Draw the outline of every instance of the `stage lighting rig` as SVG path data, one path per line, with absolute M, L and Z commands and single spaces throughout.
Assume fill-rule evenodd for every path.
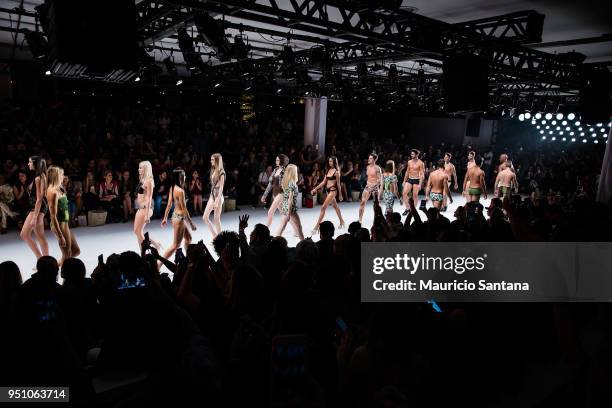
M 24 28 L 24 35 L 27 42 L 30 50 L 32 54 L 35 59 L 46 59 L 49 55 L 49 48 L 48 43 L 45 37 L 40 32 L 36 31 L 31 31 Z
M 222 61 L 228 61 L 232 55 L 232 46 L 226 38 L 224 29 L 221 22 L 206 14 L 199 14 L 194 17 L 194 22 L 197 28 L 199 35 L 203 42 L 215 50 L 217 58 Z
M 195 51 L 194 44 L 192 37 L 188 34 L 185 27 L 182 27 L 177 30 L 178 40 L 178 44 L 181 51 L 187 67 L 189 71 L 194 72 L 198 72 L 202 70 L 204 65 L 201 56 Z

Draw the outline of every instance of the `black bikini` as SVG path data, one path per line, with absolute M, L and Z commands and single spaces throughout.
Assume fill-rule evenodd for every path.
M 334 185 L 334 186 L 328 188 L 327 185 L 325 188 L 327 192 L 330 192 L 337 191 L 337 186 Z M 326 179 L 330 181 L 332 180 L 336 180 L 336 172 L 335 170 L 332 176 L 326 176 Z

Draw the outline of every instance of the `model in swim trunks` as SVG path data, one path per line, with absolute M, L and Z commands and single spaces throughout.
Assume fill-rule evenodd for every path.
M 434 207 L 438 209 L 442 207 L 444 201 L 448 198 L 452 204 L 452 198 L 450 195 L 448 175 L 445 170 L 445 160 L 441 158 L 438 162 L 436 170 L 430 173 L 426 187 L 426 199 L 431 200 Z
M 185 173 L 183 169 L 178 168 L 173 171 L 172 178 L 172 185 L 169 192 L 168 201 L 163 219 L 161 225 L 165 227 L 170 210 L 174 203 L 174 210 L 171 218 L 173 227 L 173 244 L 165 251 L 164 258 L 169 259 L 181 245 L 184 241 L 185 254 L 192 240 L 192 237 L 187 227 L 187 223 L 193 232 L 197 230 L 187 210 L 184 187 L 185 181 Z
M 218 153 L 214 153 L 211 157 L 211 166 L 210 175 L 211 193 L 204 211 L 203 220 L 210 230 L 213 240 L 221 231 L 221 226 L 220 219 L 223 208 L 224 196 L 224 184 L 226 176 L 224 169 L 222 156 Z M 211 212 L 214 212 L 214 226 L 209 220 Z
M 55 166 L 49 166 L 47 173 L 48 186 L 46 192 L 46 198 L 49 205 L 49 212 L 51 224 L 51 228 L 57 239 L 62 255 L 58 263 L 60 267 L 66 259 L 76 257 L 81 253 L 75 237 L 69 226 L 69 218 L 68 200 L 65 192 L 62 187 L 64 172 L 62 168 Z
M 512 162 L 508 160 L 501 165 L 500 170 L 495 181 L 495 195 L 502 198 L 513 193 L 511 191 L 518 192 L 518 184 L 516 174 L 513 169 Z
M 465 181 L 466 181 L 468 177 L 467 176 L 469 171 L 475 164 L 476 151 L 471 150 L 469 151 L 468 152 L 468 159 L 466 167 L 466 173 L 464 179 L 464 188 L 462 193 L 466 200 L 467 201 L 469 201 L 469 195 L 467 191 Z M 469 188 L 469 182 L 468 180 L 467 188 Z
M 45 159 L 40 156 L 33 156 L 29 158 L 28 165 L 30 171 L 35 171 L 35 178 L 26 190 L 28 197 L 29 211 L 21 230 L 20 236 L 27 244 L 35 255 L 37 259 L 41 257 L 49 254 L 48 244 L 44 234 L 44 217 L 48 210 L 48 206 L 45 196 L 45 192 L 47 188 L 47 169 Z M 31 236 L 33 231 L 35 239 Z
M 474 165 L 467 171 L 465 179 L 463 188 L 466 192 L 469 198 L 469 202 L 478 202 L 482 194 L 486 200 L 487 195 L 484 172 L 481 168 L 484 159 L 480 157 L 474 161 Z
M 407 215 L 410 209 L 408 201 L 408 198 L 411 193 L 414 203 L 418 203 L 418 194 L 422 187 L 425 174 L 425 167 L 423 161 L 419 159 L 420 152 L 416 149 L 412 149 L 410 153 L 412 158 L 407 163 L 407 167 L 402 185 L 403 188 L 402 195 L 403 204 L 405 208 L 403 215 Z
M 452 155 L 450 152 L 446 152 L 444 156 L 444 170 L 448 177 L 448 186 L 450 191 L 453 179 L 454 181 L 454 190 L 458 190 L 458 179 L 455 166 L 451 161 Z M 442 205 L 442 211 L 445 211 L 447 207 L 447 199 L 445 198 Z M 449 197 L 451 197 L 451 193 L 449 193 Z
M 321 223 L 325 215 L 326 210 L 329 205 L 332 205 L 340 221 L 339 229 L 343 228 L 345 224 L 339 207 L 337 203 L 337 199 L 342 200 L 342 195 L 339 195 L 341 171 L 340 170 L 336 156 L 331 156 L 328 160 L 328 166 L 325 177 L 321 183 L 320 183 L 311 190 L 311 195 L 315 195 L 320 188 L 325 188 L 327 195 L 321 208 L 319 217 L 312 233 L 314 235 L 318 232 L 320 223 Z
M 394 202 L 398 195 L 397 177 L 395 173 L 395 165 L 394 161 L 390 160 L 386 162 L 385 168 L 385 172 L 383 174 L 383 201 L 386 208 L 385 213 L 388 214 L 393 212 Z
M 380 167 L 376 163 L 378 157 L 374 152 L 368 156 L 368 165 L 366 169 L 367 182 L 362 194 L 362 196 L 359 208 L 359 222 L 362 223 L 365 206 L 371 195 L 375 195 L 375 199 L 379 198 L 380 191 L 382 190 L 382 172 Z

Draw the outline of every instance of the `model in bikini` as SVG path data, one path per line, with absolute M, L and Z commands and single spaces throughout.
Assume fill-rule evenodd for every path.
M 216 153 L 211 156 L 211 165 L 210 176 L 211 192 L 204 211 L 203 218 L 204 222 L 208 227 L 211 233 L 213 240 L 221 231 L 221 226 L 220 219 L 224 201 L 223 190 L 226 177 L 223 164 L 222 154 Z M 214 225 L 209 220 L 211 212 L 214 212 Z
M 35 255 L 36 259 L 49 254 L 48 244 L 44 234 L 44 216 L 48 211 L 48 207 L 45 195 L 47 184 L 47 169 L 45 159 L 40 156 L 33 156 L 29 158 L 28 165 L 29 169 L 35 172 L 35 178 L 26 190 L 28 197 L 29 211 L 21 229 L 20 236 L 27 244 Z M 33 231 L 35 239 L 31 236 Z
M 144 232 L 144 228 L 150 221 L 150 219 L 153 214 L 153 203 L 152 196 L 155 184 L 153 179 L 152 166 L 149 161 L 143 161 L 139 163 L 138 173 L 139 175 L 139 183 L 136 188 L 135 195 L 136 195 L 135 204 L 136 213 L 134 219 L 134 232 L 137 238 L 138 245 L 142 250 L 142 243 L 145 239 Z M 151 244 L 158 249 L 160 248 L 160 244 L 156 241 L 150 239 Z
M 167 219 L 171 208 L 174 204 L 174 208 L 171 220 L 173 228 L 173 244 L 165 251 L 164 258 L 169 259 L 181 245 L 184 242 L 185 253 L 187 253 L 187 247 L 191 244 L 192 236 L 187 227 L 187 223 L 193 232 L 197 229 L 192 220 L 187 209 L 184 186 L 185 182 L 185 173 L 183 169 L 178 168 L 173 171 L 172 178 L 172 185 L 169 194 L 168 201 L 163 219 L 161 224 L 164 228 L 167 223 Z
M 318 232 L 320 223 L 321 223 L 325 215 L 326 210 L 329 205 L 332 205 L 335 210 L 340 222 L 339 229 L 343 228 L 345 224 L 339 207 L 336 198 L 342 201 L 342 197 L 339 193 L 340 187 L 340 178 L 341 174 L 337 159 L 336 157 L 332 156 L 328 160 L 328 166 L 326 175 L 323 181 L 313 188 L 310 194 L 314 195 L 319 189 L 324 188 L 327 193 L 325 200 L 321 208 L 318 220 L 312 232 L 313 235 Z
M 55 166 L 50 166 L 47 173 L 48 186 L 46 192 L 46 199 L 49 206 L 49 212 L 51 223 L 51 228 L 57 239 L 62 255 L 58 263 L 60 267 L 66 259 L 76 257 L 80 254 L 80 250 L 73 232 L 69 229 L 69 219 L 70 221 L 68 201 L 66 194 L 62 186 L 64 176 L 64 172 L 62 168 Z

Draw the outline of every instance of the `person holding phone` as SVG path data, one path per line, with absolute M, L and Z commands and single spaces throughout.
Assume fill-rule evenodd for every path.
M 339 194 L 341 173 L 338 163 L 337 158 L 331 155 L 328 160 L 328 167 L 323 181 L 314 187 L 311 191 L 311 195 L 314 196 L 319 189 L 324 188 L 327 194 L 326 198 L 321 208 L 319 217 L 315 226 L 312 232 L 313 235 L 319 231 L 319 227 L 325 215 L 326 210 L 329 205 L 332 205 L 340 221 L 339 228 L 340 229 L 344 228 L 345 223 L 336 199 L 337 197 L 341 201 L 343 200 L 342 195 Z
M 290 163 L 285 170 L 282 183 L 283 193 L 283 199 L 281 209 L 283 215 L 277 236 L 281 236 L 288 222 L 291 222 L 300 240 L 304 239 L 301 222 L 297 212 L 297 197 L 298 193 L 297 180 L 297 167 Z
M 49 212 L 51 223 L 51 228 L 58 241 L 62 255 L 57 265 L 61 267 L 66 259 L 76 257 L 80 254 L 80 250 L 73 232 L 70 230 L 69 225 L 70 218 L 67 198 L 66 193 L 63 189 L 64 170 L 56 166 L 50 166 L 47 171 L 48 186 L 46 192 L 46 197 L 49 208 Z
M 26 190 L 28 197 L 29 211 L 21 229 L 20 236 L 27 244 L 38 259 L 42 256 L 48 256 L 49 253 L 48 244 L 44 234 L 44 217 L 48 210 L 48 205 L 45 197 L 45 193 L 47 186 L 47 168 L 45 159 L 40 156 L 33 156 L 29 158 L 28 165 L 29 169 L 35 172 L 35 177 Z M 36 241 L 31 236 L 33 231 Z
M 152 170 L 152 164 L 148 161 L 141 161 L 138 169 L 139 177 L 139 183 L 136 188 L 136 195 L 135 206 L 136 212 L 134 220 L 134 232 L 137 238 L 138 244 L 142 251 L 143 242 L 145 238 L 144 228 L 150 221 L 151 217 L 153 214 L 153 190 L 155 186 Z M 150 240 L 150 243 L 157 248 L 159 248 L 160 244 L 154 240 Z
M 185 251 L 187 251 L 187 247 L 191 244 L 192 238 L 186 224 L 188 224 L 192 231 L 197 231 L 187 209 L 186 203 L 184 186 L 185 182 L 185 173 L 183 169 L 178 168 L 173 171 L 172 178 L 172 184 L 170 188 L 168 201 L 163 219 L 161 225 L 165 227 L 170 210 L 174 203 L 174 210 L 172 216 L 173 233 L 174 239 L 172 244 L 164 254 L 164 258 L 169 259 L 173 255 L 176 250 L 180 248 L 182 242 L 184 241 Z
M 203 218 L 204 222 L 208 227 L 211 233 L 213 240 L 221 231 L 221 224 L 220 220 L 223 209 L 224 195 L 224 185 L 226 178 L 226 174 L 224 170 L 223 160 L 221 154 L 215 152 L 211 157 L 210 161 L 211 165 L 210 176 L 211 192 L 204 211 Z M 214 226 L 209 220 L 211 212 L 214 212 Z

